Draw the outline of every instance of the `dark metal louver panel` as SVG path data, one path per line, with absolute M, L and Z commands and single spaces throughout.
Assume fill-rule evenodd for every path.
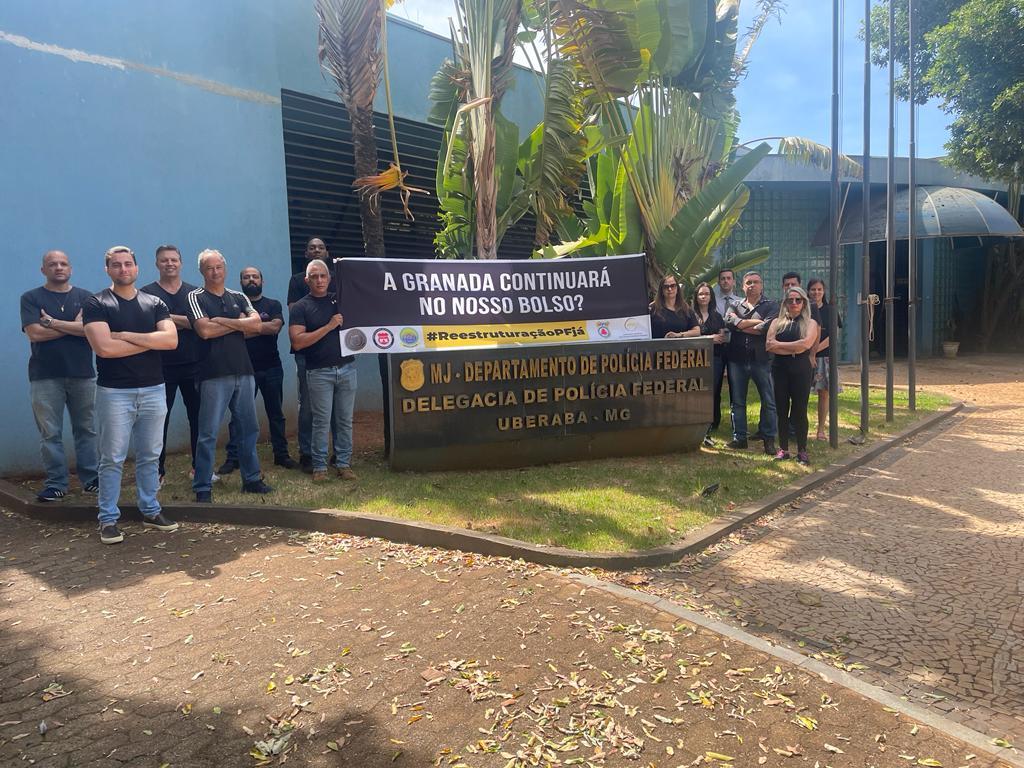
M 295 270 L 304 265 L 304 246 L 311 237 L 323 237 L 333 255 L 361 255 L 363 251 L 358 197 L 351 187 L 354 177 L 351 134 L 347 111 L 340 103 L 286 90 L 282 94 L 282 105 L 291 251 Z M 409 204 L 416 221 L 407 222 L 396 193 L 381 196 L 386 253 L 392 258 L 434 258 L 433 239 L 438 226 L 436 197 L 433 193 L 436 164 L 443 133 L 439 127 L 396 117 L 395 124 L 403 169 L 410 171 L 406 183 L 430 191 L 430 195 L 414 194 Z M 526 216 L 505 236 L 500 250 L 502 258 L 528 258 L 532 250 L 534 223 L 532 216 Z M 381 168 L 385 168 L 390 154 L 390 141 L 386 115 L 375 114 L 375 126 Z

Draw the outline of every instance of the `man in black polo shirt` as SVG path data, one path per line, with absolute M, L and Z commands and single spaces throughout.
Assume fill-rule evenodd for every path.
M 778 304 L 763 296 L 763 280 L 758 272 L 747 272 L 743 279 L 745 300 L 728 308 L 725 319 L 732 331 L 728 349 L 728 374 L 730 393 L 730 404 L 733 438 L 727 447 L 745 449 L 748 444 L 746 405 L 749 382 L 753 380 L 760 396 L 759 432 L 764 439 L 764 453 L 774 456 L 777 431 L 777 417 L 771 369 L 771 357 L 765 348 L 765 335 L 771 322 L 778 314 Z
M 46 279 L 44 284 L 21 295 L 20 304 L 22 330 L 32 343 L 29 370 L 31 405 L 40 437 L 40 451 L 46 475 L 44 486 L 36 495 L 39 501 L 56 501 L 65 497 L 69 487 L 69 472 L 63 444 L 64 409 L 69 411 L 75 444 L 76 470 L 84 491 L 94 493 L 98 490 L 95 421 L 94 416 L 95 384 L 92 352 L 86 339 L 81 316 L 83 304 L 92 293 L 71 285 L 72 266 L 64 251 L 52 250 L 43 255 L 41 270 Z
M 330 274 L 326 262 L 314 260 L 307 265 L 306 280 L 311 292 L 290 307 L 289 335 L 293 347 L 305 356 L 307 381 L 312 422 L 311 444 L 314 482 L 327 480 L 328 448 L 328 431 L 332 424 L 332 411 L 334 416 L 333 438 L 336 457 L 335 464 L 338 476 L 345 480 L 357 480 L 350 466 L 352 450 L 352 422 L 357 386 L 356 368 L 353 356 L 342 356 L 338 331 L 343 321 L 333 295 L 329 292 Z
M 246 296 L 225 288 L 226 262 L 219 251 L 210 249 L 200 252 L 198 259 L 199 270 L 204 278 L 204 286 L 188 293 L 188 317 L 193 329 L 206 345 L 197 372 L 200 389 L 200 407 L 195 476 L 192 485 L 198 502 L 212 502 L 212 480 L 217 436 L 225 414 L 229 409 L 237 430 L 243 492 L 268 493 L 274 489 L 263 482 L 256 447 L 259 429 L 255 409 L 255 386 L 253 372 L 245 342 L 245 334 L 259 332 L 260 319 Z
M 275 465 L 291 469 L 299 465 L 290 457 L 286 433 L 286 422 L 282 407 L 283 395 L 283 370 L 278 349 L 278 335 L 283 325 L 283 316 L 281 303 L 262 294 L 262 272 L 257 268 L 249 265 L 240 272 L 240 283 L 243 291 L 250 301 L 261 321 L 259 333 L 246 334 L 246 344 L 254 372 L 256 390 L 262 394 L 264 406 L 268 421 Z M 229 426 L 230 439 L 227 448 L 227 458 L 218 471 L 221 476 L 238 468 L 238 442 L 235 428 L 232 422 Z
M 158 465 L 167 406 L 162 372 L 161 351 L 174 349 L 177 344 L 177 333 L 167 307 L 160 299 L 135 288 L 138 270 L 133 252 L 125 246 L 116 246 L 105 253 L 106 270 L 112 281 L 111 287 L 91 296 L 83 306 L 83 320 L 87 340 L 97 356 L 96 414 L 99 433 L 99 518 L 101 543 L 116 544 L 124 539 L 117 525 L 120 515 L 118 504 L 124 463 L 130 444 L 134 444 L 138 508 L 144 518 L 144 525 L 164 531 L 174 531 L 179 526 L 164 516 L 157 498 L 159 487 Z
M 312 418 L 307 387 L 305 358 L 303 354 L 292 346 L 292 352 L 295 358 L 298 390 L 298 432 L 299 462 L 305 472 L 312 472 L 311 445 Z M 292 275 L 289 281 L 287 297 L 289 312 L 295 303 L 307 295 L 310 291 L 304 270 Z M 313 237 L 307 243 L 305 254 L 308 263 L 318 259 L 329 265 L 331 260 L 323 239 Z M 331 432 L 336 431 L 336 418 L 331 414 Z M 333 276 L 327 291 L 334 296 Z
M 167 306 L 178 333 L 178 344 L 176 349 L 163 352 L 161 356 L 166 393 L 167 411 L 163 433 L 163 446 L 159 460 L 159 473 L 162 482 L 165 473 L 166 441 L 171 414 L 177 391 L 181 392 L 189 426 L 192 467 L 194 474 L 196 446 L 198 431 L 199 397 L 195 376 L 200 354 L 200 341 L 192 330 L 187 317 L 187 296 L 197 287 L 181 280 L 181 258 L 179 249 L 173 245 L 161 245 L 156 250 L 156 266 L 160 276 L 159 280 L 142 287 L 141 291 L 159 297 Z

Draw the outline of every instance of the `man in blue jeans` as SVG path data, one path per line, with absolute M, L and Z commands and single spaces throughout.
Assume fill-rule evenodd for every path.
M 310 293 L 290 307 L 289 336 L 293 347 L 305 356 L 307 383 L 312 419 L 311 450 L 314 483 L 326 481 L 328 468 L 328 433 L 332 426 L 332 411 L 335 423 L 333 436 L 336 474 L 343 480 L 354 481 L 358 478 L 350 466 L 352 450 L 352 421 L 357 385 L 356 369 L 353 356 L 342 356 L 338 331 L 343 321 L 334 297 L 329 291 L 330 274 L 325 261 L 316 259 L 307 264 L 306 279 Z
M 157 498 L 159 487 L 159 457 L 163 443 L 162 434 L 167 408 L 160 350 L 173 350 L 177 344 L 177 331 L 166 304 L 160 299 L 134 288 L 139 272 L 133 252 L 124 245 L 108 249 L 105 258 L 106 270 L 112 281 L 111 287 L 91 296 L 85 303 L 82 313 L 86 337 L 97 357 L 96 417 L 99 430 L 99 511 L 100 539 L 103 544 L 116 544 L 124 539 L 117 525 L 120 515 L 118 504 L 124 463 L 130 444 L 134 444 L 138 507 L 144 519 L 144 526 L 172 532 L 179 526 L 164 516 Z
M 236 428 L 243 492 L 265 494 L 274 490 L 263 481 L 256 449 L 259 429 L 255 408 L 255 387 L 254 374 L 245 341 L 245 333 L 258 333 L 261 323 L 260 318 L 245 295 L 225 288 L 226 261 L 219 251 L 208 249 L 198 255 L 198 265 L 205 285 L 190 292 L 188 299 L 188 316 L 192 327 L 205 346 L 196 374 L 200 390 L 199 430 L 193 488 L 198 503 L 212 502 L 212 482 L 217 436 L 226 413 L 229 409 Z
M 32 410 L 40 436 L 40 451 L 46 475 L 44 486 L 37 494 L 37 499 L 44 502 L 57 501 L 64 498 L 69 488 L 69 472 L 63 444 L 63 427 L 65 406 L 70 415 L 75 445 L 77 475 L 85 493 L 96 493 L 98 489 L 96 466 L 96 439 L 94 414 L 95 386 L 92 351 L 86 339 L 82 319 L 82 306 L 92 293 L 70 285 L 72 270 L 69 259 L 62 251 L 52 250 L 43 255 L 41 271 L 46 279 L 44 285 L 24 293 L 20 300 L 22 329 L 31 343 L 29 374 Z
M 299 465 L 290 457 L 286 431 L 286 422 L 282 406 L 284 374 L 278 348 L 278 335 L 283 326 L 283 315 L 281 303 L 262 294 L 263 280 L 261 270 L 252 266 L 248 266 L 240 272 L 240 283 L 243 291 L 262 321 L 258 333 L 246 335 L 246 344 L 254 373 L 256 389 L 262 396 L 268 423 L 275 465 L 291 470 Z M 229 474 L 238 468 L 238 442 L 235 425 L 229 424 L 229 442 L 226 449 L 226 460 L 216 472 L 221 475 Z
M 728 447 L 735 449 L 747 449 L 748 443 L 746 404 L 749 383 L 752 379 L 760 396 L 759 434 L 764 438 L 764 453 L 774 456 L 777 431 L 777 417 L 771 369 L 771 356 L 765 349 L 767 327 L 778 314 L 778 305 L 764 296 L 762 276 L 756 272 L 747 272 L 743 279 L 744 301 L 731 304 L 724 318 L 731 331 L 727 352 L 731 418 L 733 438 Z

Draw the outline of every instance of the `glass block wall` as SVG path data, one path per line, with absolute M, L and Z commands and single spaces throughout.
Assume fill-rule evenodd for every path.
M 811 246 L 814 236 L 828 215 L 829 203 L 827 185 L 816 188 L 794 187 L 796 185 L 750 184 L 751 197 L 736 228 L 721 249 L 727 256 L 764 246 L 770 247 L 770 258 L 759 267 L 764 277 L 766 295 L 776 299 L 780 296 L 782 275 L 789 271 L 798 271 L 801 275 L 805 284 L 810 277 L 819 277 L 829 282 L 828 248 Z M 840 252 L 838 305 L 845 324 L 847 312 L 847 281 L 846 277 L 848 249 L 843 247 Z M 840 350 L 842 359 L 848 359 L 844 334 Z

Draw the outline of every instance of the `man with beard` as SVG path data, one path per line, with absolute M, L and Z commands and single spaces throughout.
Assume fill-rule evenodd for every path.
M 156 248 L 156 266 L 160 276 L 159 280 L 144 286 L 139 290 L 160 298 L 167 306 L 178 333 L 178 344 L 176 349 L 161 352 L 161 356 L 166 393 L 167 411 L 163 432 L 163 446 L 159 459 L 159 474 L 162 483 L 165 474 L 166 442 L 171 413 L 175 401 L 176 393 L 180 391 L 189 426 L 190 448 L 192 472 L 194 476 L 196 445 L 198 433 L 199 395 L 195 376 L 201 352 L 200 341 L 192 330 L 187 317 L 187 296 L 197 287 L 181 280 L 181 258 L 179 249 L 173 245 L 165 244 Z
M 125 246 L 116 246 L 105 252 L 106 269 L 113 285 L 87 299 L 82 312 L 86 337 L 97 357 L 96 417 L 99 430 L 99 509 L 100 539 L 103 544 L 116 544 L 124 539 L 117 525 L 120 515 L 118 504 L 124 463 L 130 444 L 134 444 L 137 504 L 147 526 L 163 531 L 177 531 L 178 525 L 164 516 L 157 498 L 159 487 L 159 456 L 162 446 L 162 432 L 167 409 L 160 351 L 173 350 L 177 344 L 177 332 L 167 307 L 161 299 L 135 289 L 138 271 L 134 253 Z
M 97 493 L 95 421 L 94 417 L 95 383 L 92 355 L 82 322 L 82 307 L 92 293 L 70 284 L 72 269 L 70 261 L 64 252 L 52 249 L 43 256 L 41 270 L 46 279 L 44 284 L 23 294 L 20 303 L 22 329 L 31 343 L 29 374 L 32 411 L 40 434 L 40 450 L 46 475 L 44 486 L 37 494 L 37 500 L 46 502 L 64 499 L 69 487 L 69 472 L 63 444 L 64 410 L 69 412 L 75 444 L 77 475 L 86 493 Z
M 240 285 L 261 320 L 259 332 L 246 333 L 246 345 L 254 372 L 256 391 L 262 394 L 264 406 L 268 421 L 275 465 L 291 469 L 299 465 L 290 457 L 286 433 L 286 423 L 282 408 L 283 394 L 283 369 L 278 350 L 278 335 L 283 326 L 283 316 L 281 303 L 262 294 L 262 272 L 257 268 L 249 265 L 240 272 Z M 222 475 L 232 472 L 239 467 L 237 431 L 232 422 L 229 426 L 230 439 L 227 448 L 226 459 L 217 472 Z

